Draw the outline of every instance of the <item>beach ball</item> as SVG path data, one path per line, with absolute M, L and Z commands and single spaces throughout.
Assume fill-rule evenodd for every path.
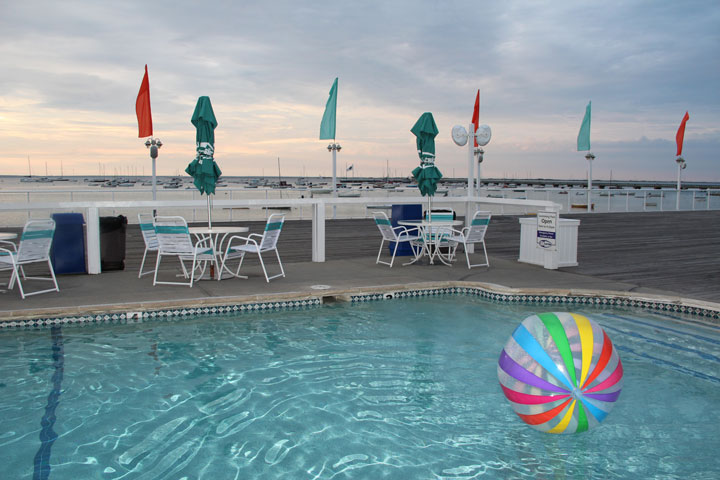
M 516 414 L 531 427 L 544 432 L 565 434 L 585 431 L 594 427 L 604 420 L 617 401 L 622 387 L 623 368 L 618 354 L 606 332 L 594 321 L 582 315 L 571 313 L 541 313 L 527 318 L 519 325 L 508 340 L 500 356 L 497 371 L 500 385 Z

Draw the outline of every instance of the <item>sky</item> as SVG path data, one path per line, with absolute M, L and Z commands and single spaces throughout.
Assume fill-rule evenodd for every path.
M 452 126 L 470 124 L 476 93 L 480 89 L 480 122 L 492 127 L 492 139 L 485 148 L 482 177 L 583 179 L 587 176 L 586 152 L 577 152 L 577 137 L 587 103 L 592 100 L 591 150 L 594 155 L 593 179 L 673 180 L 677 177 L 675 135 L 686 110 L 689 114 L 682 154 L 688 164 L 683 179 L 720 182 L 720 1 L 493 1 L 387 0 L 345 1 L 147 1 L 100 2 L 88 0 L 0 2 L 0 175 L 151 175 L 151 159 L 138 130 L 134 104 L 147 63 L 155 136 L 164 142 L 157 161 L 158 175 L 181 175 L 195 155 L 195 129 L 190 121 L 198 96 L 209 96 L 217 119 L 215 159 L 226 176 L 266 175 L 301 176 L 331 176 L 332 160 L 325 140 L 319 140 L 320 123 L 333 79 L 339 78 L 337 112 L 338 176 L 407 176 L 419 162 L 411 127 L 423 112 L 432 112 L 438 127 L 436 164 L 445 176 L 467 177 L 467 149 L 451 142 Z

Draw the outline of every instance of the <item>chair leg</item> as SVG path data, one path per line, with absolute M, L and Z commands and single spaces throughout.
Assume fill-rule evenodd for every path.
M 159 269 L 159 266 L 161 262 L 162 253 L 158 252 L 156 260 L 156 263 L 154 273 L 153 282 L 153 286 L 157 285 L 157 277 Z
M 277 248 L 275 248 L 276 258 L 277 256 L 278 263 L 280 267 L 281 273 L 281 275 L 284 279 L 285 275 L 285 274 L 283 266 Z
M 189 287 L 192 288 L 194 281 L 195 272 L 197 265 L 197 257 L 196 253 L 193 257 L 192 268 L 190 278 Z M 183 259 L 179 258 L 180 263 L 182 264 L 182 260 Z M 200 274 L 203 275 L 204 273 L 204 266 L 203 268 L 203 272 Z
M 376 264 L 383 263 L 384 265 L 384 262 L 380 262 L 380 256 L 381 258 L 382 249 L 385 241 L 384 237 L 381 242 L 378 254 L 376 261 Z
M 59 292 L 59 288 L 54 271 L 52 264 L 49 258 L 48 259 L 48 265 L 52 280 L 55 286 L 55 291 Z
M 184 278 L 188 278 L 188 273 L 183 260 L 184 259 L 180 258 L 180 262 L 184 277 Z M 203 272 L 204 274 L 204 271 Z
M 19 279 L 18 272 L 17 274 L 17 270 L 18 266 L 12 265 L 11 271 L 12 271 L 11 277 L 8 283 L 8 290 L 11 290 L 14 286 L 16 279 Z
M 392 268 L 398 247 L 400 243 L 401 242 L 397 241 L 395 243 L 395 248 L 394 246 L 392 257 L 389 265 L 391 269 Z
M 285 277 L 285 275 L 277 248 L 274 248 L 279 265 L 280 267 L 281 273 L 273 276 L 269 276 L 263 259 L 260 251 L 258 251 L 258 256 L 264 273 L 266 278 L 266 282 L 270 282 L 272 279 L 280 277 Z
M 482 242 L 478 242 L 478 243 L 482 243 L 484 256 L 485 256 L 485 263 L 483 263 L 471 265 L 467 251 L 467 246 L 466 249 L 466 256 L 468 263 L 468 268 L 483 266 L 485 266 L 489 267 L 489 258 L 487 254 L 486 248 L 484 240 Z
M 145 265 L 145 258 L 147 255 L 147 247 L 145 247 L 145 252 L 143 252 L 143 259 L 141 263 L 140 261 L 140 270 L 138 273 L 138 278 L 142 277 L 142 270 Z
M 21 295 L 21 298 L 24 300 L 26 296 L 25 295 L 20 278 L 20 276 L 17 269 L 22 267 L 14 266 L 13 269 L 13 273 L 10 281 L 8 285 L 8 289 L 12 289 L 14 285 L 14 281 L 17 280 L 18 287 Z
M 236 276 L 240 277 L 239 272 L 243 263 L 246 252 L 242 251 L 240 255 L 240 259 L 237 270 L 236 271 Z
M 269 280 L 268 276 L 262 256 L 260 252 L 258 250 L 258 255 L 261 265 L 263 271 L 266 279 L 266 281 L 268 284 L 270 280 Z

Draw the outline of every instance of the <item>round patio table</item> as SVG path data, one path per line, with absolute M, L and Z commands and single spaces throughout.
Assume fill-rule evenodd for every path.
M 213 251 L 214 260 L 210 267 L 210 279 L 215 279 L 215 266 L 221 264 L 221 259 L 224 252 L 222 247 L 227 237 L 232 234 L 249 232 L 249 228 L 240 226 L 216 226 L 212 227 L 206 226 L 197 226 L 188 228 L 189 233 L 193 234 L 199 241 L 209 237 L 211 247 Z M 223 274 L 217 268 L 217 279 L 220 280 Z
M 452 265 L 441 256 L 438 252 L 441 239 L 441 235 L 437 235 L 433 241 L 425 241 L 425 239 L 433 239 L 432 234 L 445 229 L 450 229 L 455 226 L 463 225 L 463 220 L 435 220 L 417 219 L 415 220 L 399 220 L 397 225 L 417 227 L 420 231 L 423 239 L 422 244 L 422 250 L 420 254 L 407 264 L 412 264 L 416 262 L 426 254 L 429 258 L 429 263 L 433 265 L 435 256 L 445 265 L 451 266 Z

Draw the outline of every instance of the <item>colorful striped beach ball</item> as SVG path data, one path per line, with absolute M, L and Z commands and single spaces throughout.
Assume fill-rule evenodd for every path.
M 606 332 L 595 322 L 584 316 L 572 313 L 542 313 L 527 318 L 518 326 L 506 344 L 500 356 L 497 372 L 501 387 L 517 415 L 535 429 L 549 433 L 572 433 L 585 431 L 598 425 L 608 414 L 618 399 L 622 386 L 623 368 L 618 354 Z

